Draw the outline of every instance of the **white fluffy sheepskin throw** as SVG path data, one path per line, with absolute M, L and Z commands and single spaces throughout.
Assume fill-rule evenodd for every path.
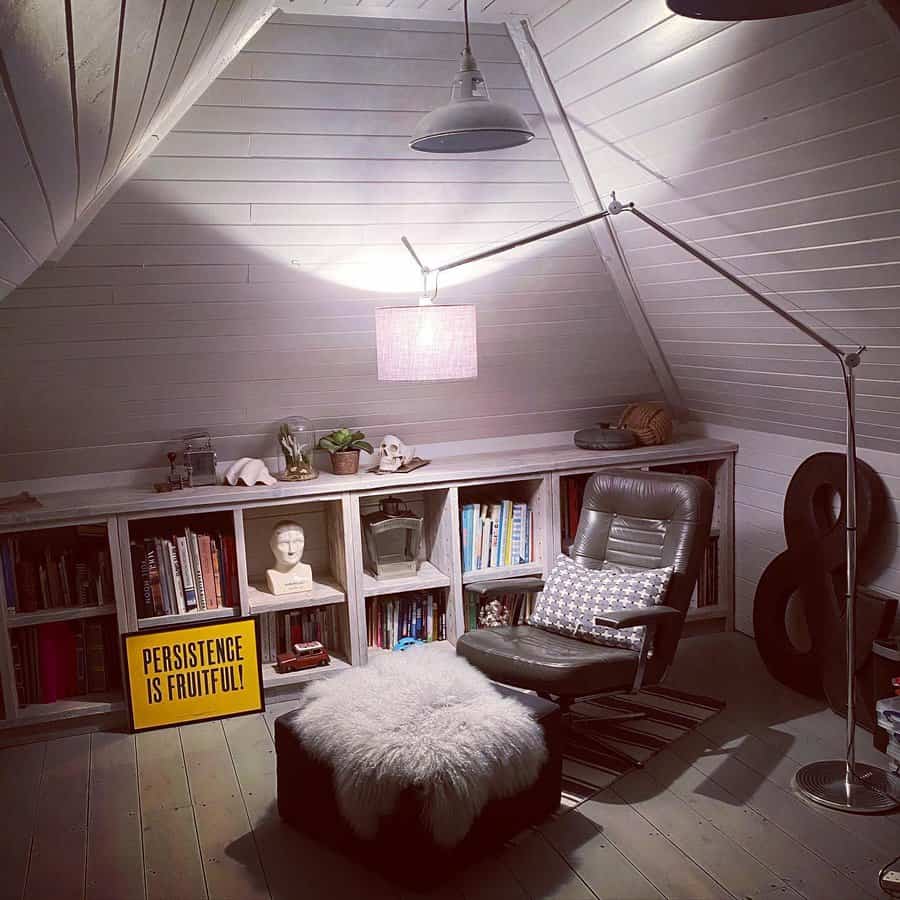
M 466 835 L 476 817 L 491 798 L 510 796 L 532 785 L 548 753 L 540 726 L 520 703 L 500 695 L 485 677 L 462 658 L 424 646 L 375 658 L 372 663 L 333 678 L 317 681 L 303 692 L 297 723 L 307 752 L 333 767 L 337 800 L 341 813 L 359 837 L 374 838 L 381 818 L 391 813 L 402 790 L 412 787 L 422 791 L 424 823 L 437 843 L 450 848 Z

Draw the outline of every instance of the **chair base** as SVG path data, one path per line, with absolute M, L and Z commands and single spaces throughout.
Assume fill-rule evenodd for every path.
M 553 697 L 545 693 L 537 694 L 543 699 L 552 700 L 559 705 L 563 715 L 563 725 L 566 733 L 579 732 L 590 737 L 592 741 L 602 747 L 605 752 L 629 766 L 636 768 L 643 768 L 643 762 L 614 746 L 610 742 L 598 737 L 596 732 L 601 730 L 605 726 L 646 718 L 646 712 L 613 712 L 609 711 L 597 716 L 582 716 L 571 711 L 571 706 L 575 703 L 588 698 Z

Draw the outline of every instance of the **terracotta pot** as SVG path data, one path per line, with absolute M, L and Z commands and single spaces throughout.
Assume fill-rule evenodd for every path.
M 344 450 L 330 453 L 331 457 L 333 473 L 337 475 L 350 475 L 358 473 L 360 450 Z

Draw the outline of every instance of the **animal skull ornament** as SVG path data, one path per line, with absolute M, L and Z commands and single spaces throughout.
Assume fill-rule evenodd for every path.
M 394 472 L 407 463 L 413 458 L 415 449 L 406 445 L 395 435 L 389 434 L 384 437 L 379 447 L 380 458 L 378 469 L 383 472 Z

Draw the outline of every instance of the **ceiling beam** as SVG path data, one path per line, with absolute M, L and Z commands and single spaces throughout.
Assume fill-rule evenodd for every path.
M 579 144 L 534 40 L 526 20 L 507 21 L 507 29 L 519 55 L 531 87 L 578 203 L 585 213 L 602 210 L 604 205 L 585 161 Z M 606 218 L 587 226 L 614 283 L 622 306 L 657 378 L 672 415 L 678 419 L 687 419 L 688 413 L 677 384 L 641 303 L 622 248 L 610 219 Z

